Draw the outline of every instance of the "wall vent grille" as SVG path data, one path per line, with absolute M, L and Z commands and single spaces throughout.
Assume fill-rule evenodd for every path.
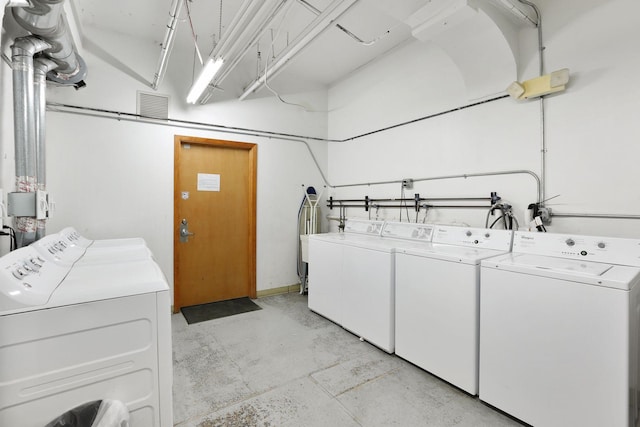
M 148 117 L 158 119 L 168 119 L 169 117 L 168 111 L 169 95 L 161 95 L 150 93 L 138 92 L 137 109 L 137 114 L 144 117 Z

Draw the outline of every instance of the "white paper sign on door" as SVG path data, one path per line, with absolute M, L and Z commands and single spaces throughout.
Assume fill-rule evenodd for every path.
M 220 174 L 213 174 L 197 173 L 197 191 L 213 191 L 220 192 Z

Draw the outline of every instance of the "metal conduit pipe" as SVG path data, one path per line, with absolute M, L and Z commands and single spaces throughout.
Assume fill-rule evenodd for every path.
M 161 53 L 156 72 L 151 87 L 156 90 L 162 81 L 165 73 L 175 37 L 175 33 L 179 17 L 183 3 L 183 0 L 174 0 L 169 13 L 170 18 L 167 25 L 167 29 L 161 49 Z
M 546 140 L 545 100 L 544 96 L 539 98 L 540 112 L 540 154 L 540 171 L 541 187 L 540 196 L 538 202 L 541 206 L 544 204 L 546 189 L 546 155 L 547 151 Z M 542 32 L 542 16 L 540 11 L 536 5 L 530 1 L 526 0 L 518 0 L 519 2 L 532 8 L 536 14 L 536 23 L 538 43 L 539 63 L 539 76 L 544 76 L 544 50 Z
M 87 71 L 86 64 L 77 51 L 63 11 L 64 0 L 31 0 L 32 7 L 13 9 L 13 14 L 18 24 L 25 29 L 47 41 L 51 46 L 43 53 L 57 63 L 58 67 L 48 73 L 47 79 L 63 85 L 73 85 L 77 88 L 83 86 Z
M 541 202 L 541 181 L 538 175 L 532 171 L 528 170 L 509 170 L 507 171 L 500 171 L 477 173 L 450 175 L 429 177 L 423 178 L 413 179 L 413 183 L 423 181 L 451 179 L 462 178 L 479 177 L 498 176 L 502 175 L 525 174 L 532 176 L 536 180 L 538 202 Z M 391 180 L 389 181 L 368 182 L 362 183 L 336 185 L 330 187 L 337 188 L 341 188 L 359 186 L 365 186 L 389 184 L 398 184 L 403 182 L 405 180 Z
M 34 59 L 34 87 L 35 129 L 36 141 L 35 152 L 36 190 L 46 191 L 46 85 L 46 77 L 48 73 L 57 67 L 57 63 L 43 57 Z M 38 240 L 46 235 L 46 220 L 37 220 L 35 240 Z
M 608 219 L 630 219 L 635 220 L 640 219 L 640 215 L 615 214 L 603 214 L 581 213 L 563 213 L 551 212 L 550 215 L 552 217 L 565 217 L 569 218 L 572 217 L 585 218 Z
M 36 37 L 30 36 L 15 39 L 12 48 L 14 128 L 15 160 L 16 192 L 34 192 L 36 188 L 36 170 L 35 163 L 36 141 L 36 123 L 34 101 L 34 62 L 33 58 L 35 54 L 51 47 L 49 43 Z M 16 242 L 19 247 L 27 245 L 35 240 L 36 223 L 35 218 L 23 217 L 16 217 L 14 223 L 16 230 Z

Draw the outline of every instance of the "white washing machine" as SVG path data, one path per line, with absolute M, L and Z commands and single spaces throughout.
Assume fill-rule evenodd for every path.
M 309 249 L 310 265 L 309 307 L 318 313 L 314 292 L 316 288 L 318 269 L 322 267 L 324 283 L 325 288 L 333 287 L 331 296 L 327 300 L 335 311 L 332 320 L 363 339 L 390 353 L 395 351 L 395 247 L 400 239 L 414 235 L 426 240 L 431 237 L 431 226 L 422 224 L 398 223 L 386 223 L 378 222 L 373 225 L 369 222 L 348 224 L 342 236 L 318 235 L 314 243 L 311 236 Z M 348 229 L 377 231 L 373 237 L 357 232 Z
M 309 268 L 308 308 L 342 326 L 345 308 L 343 299 L 344 243 L 346 241 L 369 239 L 379 240 L 384 222 L 353 219 L 346 221 L 344 232 L 315 234 L 309 236 L 308 260 Z
M 638 426 L 638 393 L 640 321 L 640 240 L 543 233 L 515 232 L 513 253 L 482 262 L 480 350 L 480 399 L 530 424 L 537 426 Z
M 79 267 L 68 265 L 62 257 L 57 261 L 45 256 L 34 245 L 11 252 L 0 260 L 0 426 L 41 427 L 65 411 L 91 400 L 110 399 L 122 401 L 129 409 L 131 427 L 172 426 L 172 368 L 169 287 L 157 264 L 150 259 Z
M 396 354 L 465 391 L 473 395 L 478 394 L 478 344 L 480 261 L 510 251 L 513 231 L 449 226 L 434 226 L 432 243 L 398 246 L 396 250 L 396 317 L 395 324 Z

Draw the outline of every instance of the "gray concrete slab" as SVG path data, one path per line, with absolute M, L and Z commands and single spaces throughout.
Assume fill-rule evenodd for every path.
M 308 309 L 306 296 L 293 293 L 262 298 L 255 301 L 264 309 L 224 318 L 188 325 L 181 314 L 172 315 L 174 372 L 174 424 L 181 427 L 318 426 L 516 426 L 520 424 L 483 404 L 477 399 L 393 355 L 389 355 Z

